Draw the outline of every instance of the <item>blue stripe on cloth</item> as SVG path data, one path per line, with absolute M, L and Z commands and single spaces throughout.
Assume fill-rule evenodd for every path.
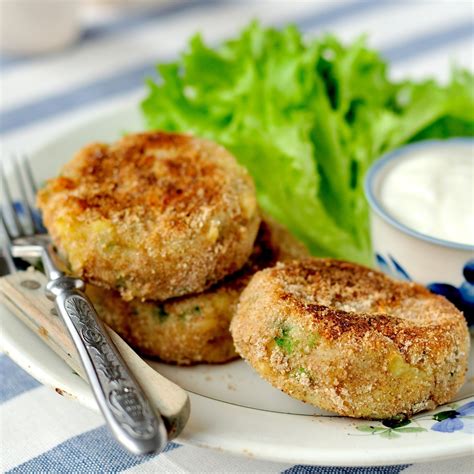
M 71 45 L 71 48 L 75 48 L 80 45 L 97 39 L 130 30 L 145 25 L 150 22 L 169 21 L 174 15 L 197 8 L 201 8 L 203 6 L 217 4 L 219 0 L 187 0 L 179 2 L 171 2 L 165 5 L 153 6 L 152 8 L 140 9 L 140 11 L 135 13 L 131 12 L 126 16 L 106 22 L 84 28 L 78 43 Z M 40 56 L 18 55 L 0 55 L 0 72 L 17 65 L 53 57 L 57 54 L 53 52 L 48 54 Z M 61 53 L 66 52 L 62 49 Z
M 464 40 L 471 37 L 471 45 L 474 38 L 474 21 L 471 19 L 444 30 L 423 35 L 415 40 L 408 40 L 392 47 L 386 49 L 382 51 L 383 56 L 393 63 L 413 57 L 418 56 L 428 51 L 448 45 L 460 40 Z
M 2 112 L 0 119 L 0 133 L 4 133 L 65 112 L 70 111 L 99 100 L 109 98 L 138 89 L 143 86 L 143 79 L 154 73 L 156 62 L 167 62 L 170 58 L 161 57 L 155 61 L 137 65 L 130 69 L 113 74 L 83 85 L 62 93 L 49 96 L 35 102 L 31 102 Z M 463 23 L 449 29 L 423 35 L 403 44 L 399 47 L 388 48 L 381 53 L 394 61 L 404 59 L 403 54 L 407 57 L 413 57 L 430 49 L 439 47 L 440 43 L 446 45 L 471 36 L 472 31 Z
M 28 374 L 16 364 L 6 355 L 0 355 L 0 403 L 2 403 L 36 387 L 40 386 L 40 383 Z
M 348 4 L 344 3 L 335 6 L 326 10 L 307 15 L 305 18 L 297 22 L 298 25 L 303 31 L 312 30 L 320 26 L 323 26 L 329 23 L 338 21 L 342 19 L 384 6 L 390 4 L 391 0 L 366 0 L 364 1 L 357 1 Z
M 380 467 L 333 467 L 311 466 L 297 465 L 285 471 L 281 474 L 397 474 L 411 465 L 382 466 Z
M 112 437 L 105 425 L 73 437 L 40 455 L 13 468 L 7 473 L 72 473 L 76 474 L 85 473 L 118 473 L 149 460 L 158 455 L 140 456 L 132 455 L 123 449 Z M 180 447 L 180 445 L 170 442 L 163 452 L 166 452 Z
M 27 61 L 28 57 L 19 57 L 7 54 L 3 54 L 1 55 L 0 56 L 0 71 L 2 72 L 6 70 L 8 68 L 17 64 Z
M 129 69 L 80 86 L 63 93 L 48 96 L 35 102 L 25 104 L 2 112 L 0 119 L 0 133 L 4 133 L 29 124 L 94 102 L 98 100 L 113 97 L 142 87 L 144 78 L 154 73 L 156 63 L 171 60 L 163 57 L 151 62 L 146 62 Z M 387 1 L 368 0 L 331 8 L 313 14 L 309 14 L 303 18 L 292 20 L 303 28 L 316 27 L 328 22 L 338 20 L 365 11 L 369 8 L 376 8 Z M 290 20 L 285 19 L 285 24 Z
M 189 10 L 205 6 L 218 4 L 220 0 L 187 0 L 178 2 L 174 1 L 167 4 L 156 7 L 146 9 L 132 15 L 128 15 L 117 20 L 94 26 L 84 29 L 82 36 L 82 41 L 94 40 L 101 37 L 142 26 L 150 22 L 158 20 L 169 20 L 173 15 L 182 13 L 184 11 L 193 15 Z
M 0 118 L 0 134 L 25 126 L 43 119 L 53 117 L 67 111 L 70 111 L 101 100 L 114 97 L 135 90 L 143 86 L 145 78 L 154 74 L 155 68 L 155 62 L 146 62 L 120 72 L 74 88 L 63 93 L 57 94 L 2 112 Z M 169 61 L 170 57 L 163 60 Z

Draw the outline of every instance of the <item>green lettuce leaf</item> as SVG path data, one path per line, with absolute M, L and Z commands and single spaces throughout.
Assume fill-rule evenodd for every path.
M 349 45 L 343 45 L 332 35 L 306 42 L 294 25 L 281 30 L 264 28 L 254 21 L 237 37 L 213 49 L 206 45 L 200 35 L 194 36 L 178 61 L 158 66 L 159 80 L 148 80 L 149 92 L 141 106 L 148 128 L 189 132 L 215 140 L 228 148 L 249 171 L 255 180 L 260 207 L 284 224 L 306 243 L 313 254 L 336 257 L 363 263 L 371 263 L 367 205 L 363 191 L 363 178 L 370 164 L 382 154 L 405 143 L 422 139 L 474 135 L 474 76 L 466 71 L 454 70 L 450 84 L 442 86 L 433 81 L 419 82 L 405 81 L 397 83 L 390 81 L 386 64 L 379 54 L 367 47 L 363 37 Z

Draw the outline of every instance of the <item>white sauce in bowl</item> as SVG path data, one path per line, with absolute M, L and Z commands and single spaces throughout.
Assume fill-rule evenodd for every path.
M 462 244 L 474 245 L 474 149 L 470 147 L 439 150 L 431 149 L 419 150 L 401 160 L 394 160 L 394 164 L 383 180 L 379 196 L 383 206 L 390 215 L 401 223 L 423 234 L 440 239 Z

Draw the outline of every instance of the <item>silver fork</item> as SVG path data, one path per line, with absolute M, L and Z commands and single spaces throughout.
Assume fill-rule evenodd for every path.
M 125 364 L 101 323 L 91 303 L 83 291 L 85 285 L 82 280 L 68 276 L 59 270 L 54 249 L 41 221 L 40 213 L 30 204 L 36 193 L 36 188 L 30 166 L 24 156 L 20 159 L 13 157 L 13 173 L 19 189 L 21 198 L 21 209 L 14 204 L 10 187 L 3 168 L 0 162 L 0 184 L 2 188 L 2 210 L 0 214 L 0 230 L 6 243 L 6 249 L 13 257 L 24 258 L 41 258 L 48 281 L 45 293 L 54 301 L 59 314 L 61 315 L 77 349 L 97 402 L 113 435 L 126 449 L 135 454 L 144 454 L 161 451 L 167 445 L 167 433 L 163 420 L 159 414 L 155 413 L 142 390 Z

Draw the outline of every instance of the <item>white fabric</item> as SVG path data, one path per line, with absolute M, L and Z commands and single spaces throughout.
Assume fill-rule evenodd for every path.
M 472 2 L 377 2 L 288 1 L 222 2 L 204 2 L 201 6 L 184 1 L 180 2 L 181 8 L 171 2 L 174 12 L 163 10 L 163 16 L 143 17 L 143 21 L 89 38 L 62 52 L 5 64 L 0 83 L 0 120 L 8 129 L 0 137 L 1 153 L 11 150 L 29 150 L 91 116 L 112 109 L 118 104 L 143 97 L 145 90 L 141 81 L 123 93 L 81 105 L 80 101 L 60 112 L 40 120 L 26 121 L 25 125 L 13 126 L 6 121 L 23 106 L 26 116 L 30 106 L 40 103 L 45 107 L 58 96 L 88 85 L 107 77 L 159 59 L 170 59 L 182 49 L 191 34 L 200 30 L 208 40 L 214 43 L 235 33 L 252 18 L 258 18 L 265 24 L 283 25 L 287 22 L 300 22 L 307 36 L 329 31 L 348 41 L 363 33 L 369 33 L 369 45 L 392 53 L 395 57 L 391 73 L 394 78 L 408 77 L 419 78 L 430 76 L 446 81 L 452 62 L 474 70 L 473 36 L 456 33 L 474 19 Z M 0 465 L 3 472 L 20 466 L 15 472 L 55 471 L 54 465 L 62 472 L 115 472 L 123 470 L 144 473 L 160 472 L 181 473 L 276 473 L 291 469 L 293 465 L 271 463 L 193 447 L 181 446 L 134 466 L 129 459 L 120 459 L 108 470 L 106 458 L 102 468 L 82 466 L 74 457 L 61 465 L 61 453 L 73 448 L 79 460 L 83 433 L 91 433 L 108 446 L 106 436 L 101 432 L 102 418 L 73 401 L 61 397 L 46 387 L 37 386 L 3 358 L 5 379 L 15 372 L 19 378 L 16 386 L 12 383 L 10 398 L 0 404 L 1 444 Z M 372 468 L 369 472 L 444 473 L 466 473 L 474 471 L 473 457 L 397 468 Z M 110 9 L 110 17 L 102 14 L 96 18 L 89 4 L 89 21 L 98 29 L 109 21 L 126 20 L 118 10 Z M 297 472 L 350 472 L 355 474 L 369 471 L 349 468 L 339 469 L 308 467 Z M 418 38 L 425 38 L 418 46 L 424 50 L 419 54 L 412 50 L 405 55 L 403 45 L 417 44 Z M 430 48 L 429 42 L 445 37 L 447 41 Z

